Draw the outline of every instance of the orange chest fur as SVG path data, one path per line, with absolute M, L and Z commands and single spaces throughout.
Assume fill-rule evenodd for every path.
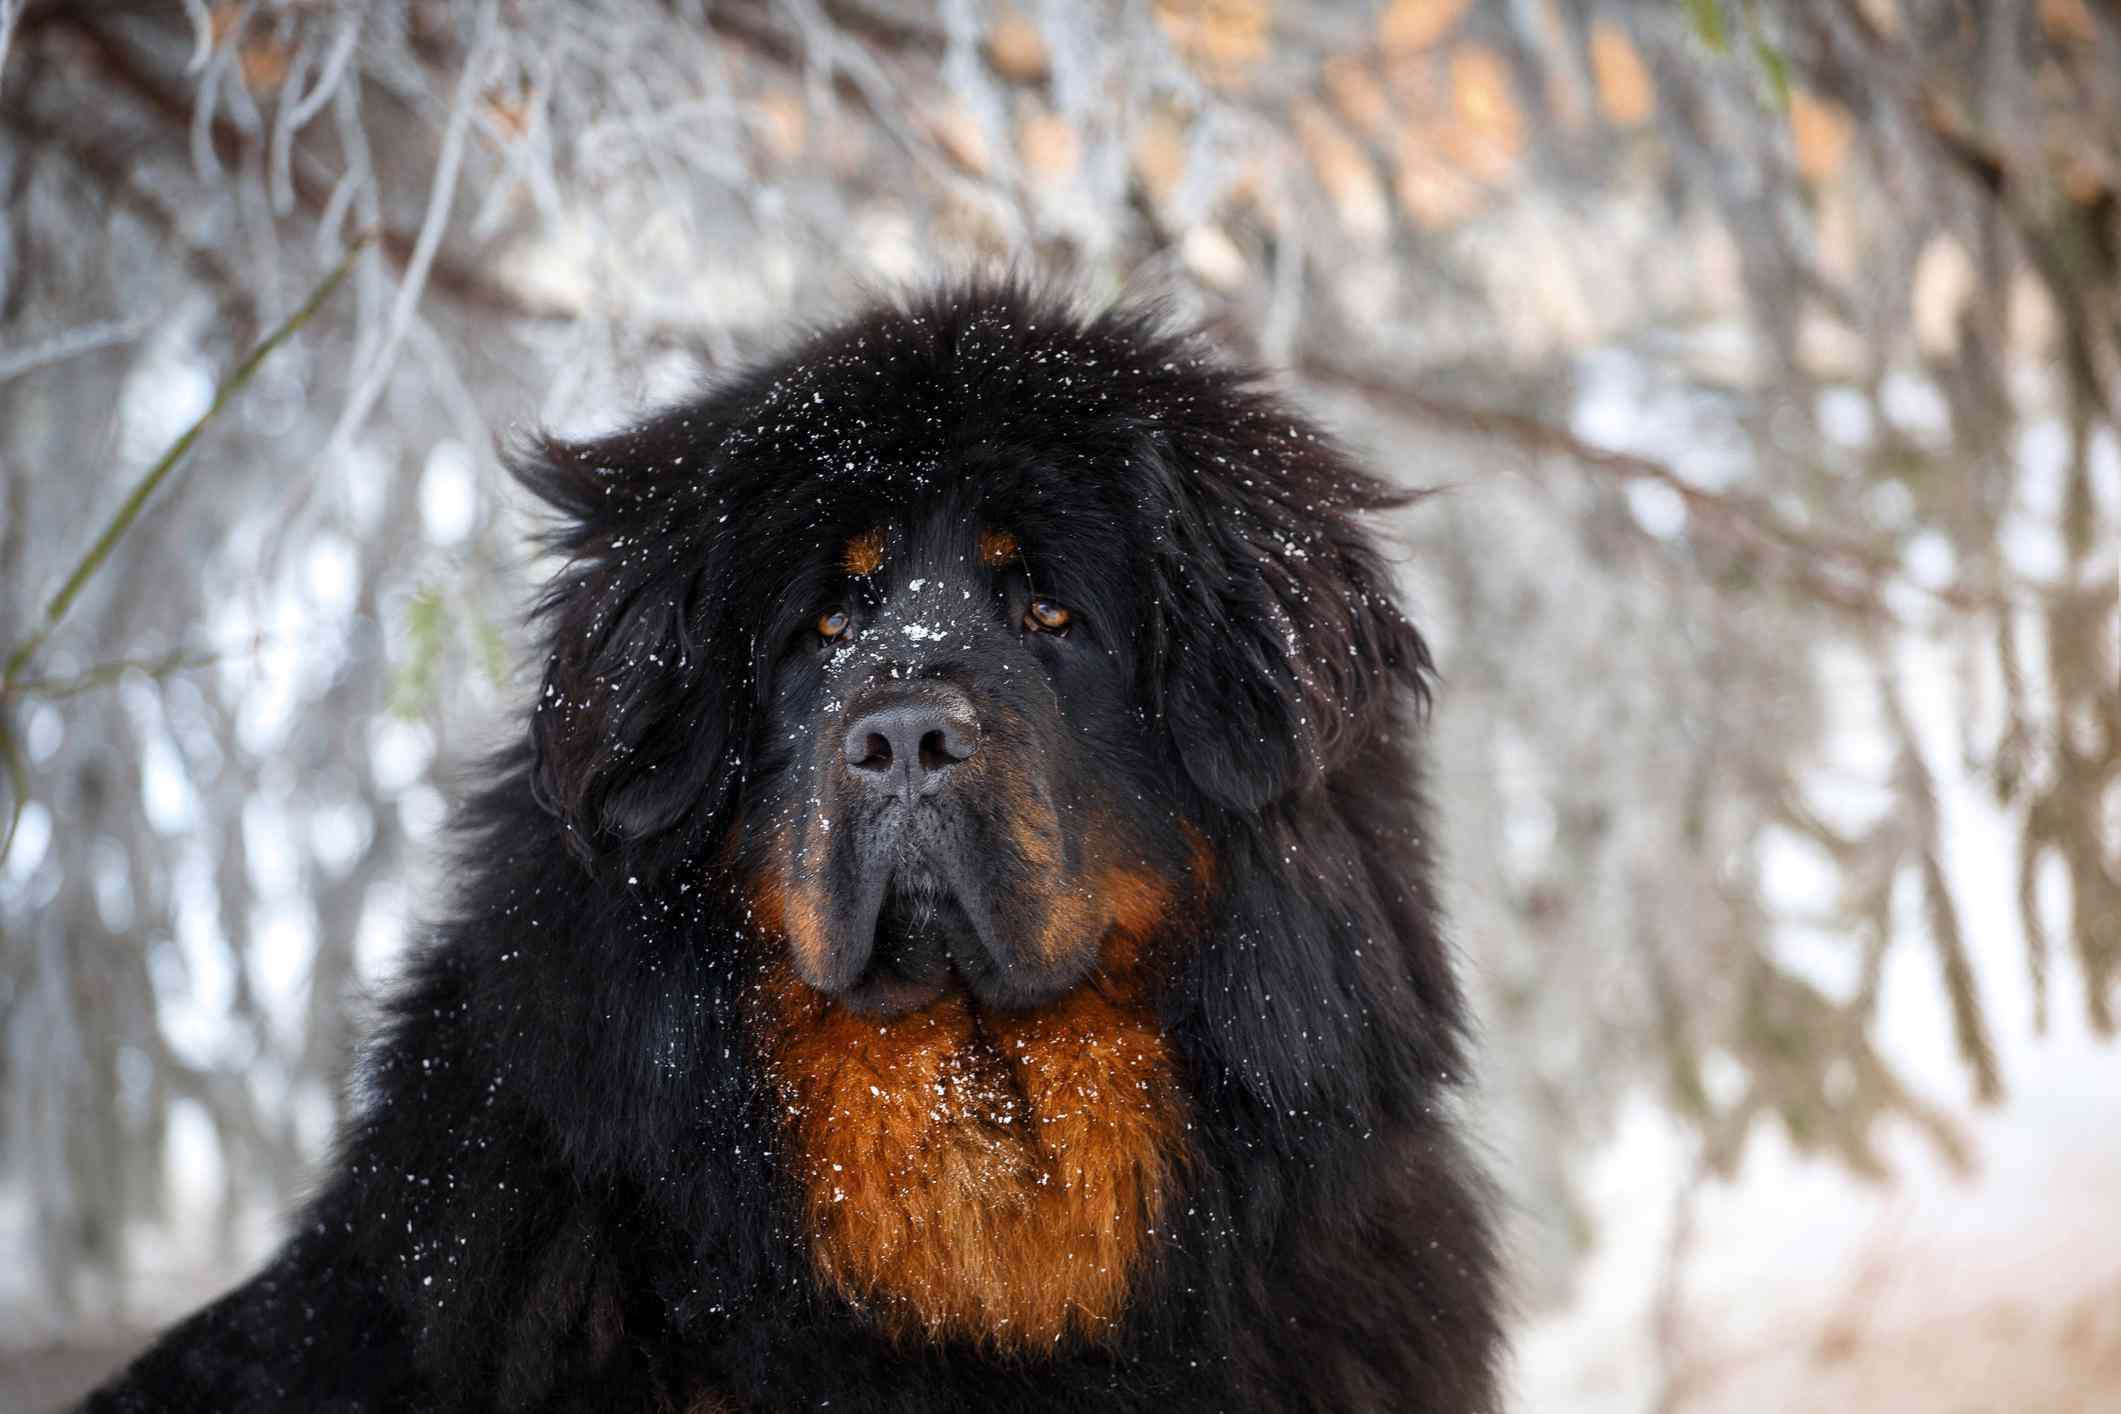
M 1146 1005 L 1087 987 L 1048 1008 L 1025 1014 L 978 1013 L 956 993 L 917 1013 L 883 1021 L 827 1003 L 778 961 L 771 965 L 754 1022 L 779 1099 L 787 1152 L 802 1190 L 812 1259 L 822 1280 L 902 1338 L 954 1338 L 1014 1348 L 1046 1346 L 1068 1334 L 1094 1340 L 1121 1315 L 1171 1199 L 1183 1150 L 1184 1108 L 1167 1042 Z

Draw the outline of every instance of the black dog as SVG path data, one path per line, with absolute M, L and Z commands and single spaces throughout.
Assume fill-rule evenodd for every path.
M 1358 518 L 1396 499 L 1251 378 L 1145 314 L 1086 315 L 1006 286 L 873 313 L 697 400 L 599 442 L 537 445 L 519 475 L 563 517 L 553 539 L 569 560 L 542 604 L 550 657 L 529 732 L 463 814 L 460 905 L 421 949 L 364 1064 L 358 1108 L 329 1182 L 265 1272 L 171 1332 L 87 1406 L 93 1410 L 1320 1410 L 1495 1410 L 1499 1304 L 1489 1216 L 1450 1117 L 1465 1014 L 1441 936 L 1411 745 L 1428 659 Z

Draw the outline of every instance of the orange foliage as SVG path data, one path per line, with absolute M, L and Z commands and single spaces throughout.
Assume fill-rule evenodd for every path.
M 243 83 L 253 94 L 267 94 L 277 89 L 284 80 L 290 66 L 291 55 L 286 47 L 272 40 L 260 38 L 243 44 L 238 54 L 238 63 Z
M 1339 113 L 1373 140 L 1383 141 L 1390 137 L 1394 126 L 1394 114 L 1391 101 L 1382 83 L 1369 65 L 1358 58 L 1344 55 L 1327 60 L 1322 69 L 1327 92 Z
M 965 104 L 953 100 L 934 107 L 925 115 L 924 126 L 947 158 L 958 167 L 975 176 L 985 176 L 991 167 L 991 154 L 986 133 L 978 117 Z
M 2084 0 L 2039 0 L 2038 13 L 2042 25 L 2051 38 L 2063 43 L 2092 44 L 2098 37 L 2098 24 Z
M 1846 110 L 1834 102 L 1816 97 L 1802 90 L 1796 90 L 1790 96 L 1789 121 L 1796 163 L 1800 174 L 1809 181 L 1826 182 L 1838 173 L 1846 157 L 1852 135 L 1853 122 Z
M 986 47 L 989 60 L 1004 77 L 1017 82 L 1033 82 L 1045 77 L 1049 63 L 1047 47 L 1036 25 L 1013 8 L 1006 8 L 987 33 Z
M 1631 127 L 1646 121 L 1655 111 L 1656 95 L 1648 70 L 1636 48 L 1621 29 L 1607 21 L 1593 24 L 1590 42 L 1590 55 L 1601 112 L 1610 123 Z
M 1025 122 L 1020 135 L 1020 155 L 1026 169 L 1034 179 L 1043 183 L 1059 182 L 1074 174 L 1081 161 L 1081 143 L 1073 127 L 1064 119 L 1052 113 L 1036 113 Z
M 1389 54 L 1403 54 L 1430 48 L 1444 38 L 1457 23 L 1467 8 L 1468 0 L 1394 0 L 1380 15 L 1377 28 L 1379 45 Z
M 1450 88 L 1455 125 L 1448 138 L 1452 156 L 1471 176 L 1488 181 L 1502 176 L 1523 150 L 1526 139 L 1524 118 L 1513 91 L 1509 66 L 1502 56 L 1483 46 L 1465 45 L 1453 54 L 1450 64 Z
M 1145 119 L 1135 135 L 1132 147 L 1133 167 L 1144 191 L 1153 202 L 1161 203 L 1169 200 L 1177 189 L 1185 173 L 1188 155 L 1186 134 L 1178 119 L 1167 113 L 1157 112 Z
M 1376 242 L 1387 233 L 1389 214 L 1382 188 L 1367 154 L 1318 104 L 1298 103 L 1293 111 L 1299 142 L 1320 186 L 1332 202 L 1345 230 L 1360 241 Z
M 1155 0 L 1155 19 L 1172 43 L 1209 84 L 1235 89 L 1247 83 L 1251 69 L 1266 56 L 1269 33 L 1269 5 L 1266 0 Z
M 805 149 L 808 132 L 807 111 L 802 98 L 790 89 L 776 88 L 767 92 L 757 100 L 757 131 L 762 145 L 775 158 L 785 161 L 799 157 Z

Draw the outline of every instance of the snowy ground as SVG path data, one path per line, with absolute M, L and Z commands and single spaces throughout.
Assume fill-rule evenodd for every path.
M 1752 1148 L 1738 1181 L 1695 1188 L 1690 1238 L 1679 1247 L 1677 1296 L 1668 1291 L 1680 1195 L 1687 1190 L 1691 1158 L 1679 1130 L 1649 1103 L 1635 1105 L 1596 1167 L 1592 1195 L 1603 1238 L 1570 1309 L 1530 1322 L 1518 1338 L 1518 1408 L 1579 1414 L 1763 1414 L 1812 1409 L 1921 1414 L 2114 1414 L 2121 1409 L 2121 1044 L 2096 1042 L 2081 1021 L 2081 979 L 2058 958 L 2048 1034 L 2038 1036 L 2010 880 L 2016 853 L 2011 825 L 1956 773 L 1945 667 L 1928 655 L 1910 654 L 1902 663 L 1946 818 L 1947 872 L 1965 915 L 1968 945 L 1992 1014 L 2009 1096 L 1991 1112 L 1953 1103 L 1975 1146 L 1976 1172 L 1958 1177 L 1912 1132 L 1896 1133 L 1887 1147 L 1897 1178 L 1888 1188 L 1858 1184 L 1841 1167 L 1796 1155 L 1777 1132 Z M 1946 1102 L 1967 1093 L 1931 951 L 1911 939 L 1889 962 L 1880 1040 L 1921 1092 Z M 1860 750 L 1863 723 L 1843 722 L 1842 738 Z
M 2015 1095 L 2003 1109 L 1969 1121 L 1982 1158 L 1978 1173 L 1962 1181 L 1914 1142 L 1897 1146 L 1900 1179 L 1891 1189 L 1860 1186 L 1834 1165 L 1798 1158 L 1779 1142 L 1756 1147 L 1739 1181 L 1698 1189 L 1675 1317 L 1659 1318 L 1688 1157 L 1676 1130 L 1648 1104 L 1635 1107 L 1598 1167 L 1593 1193 L 1604 1236 L 1571 1309 L 1531 1322 L 1518 1339 L 1518 1408 L 1624 1414 L 1661 1408 L 1708 1414 L 1803 1410 L 1920 1411 L 2121 1411 L 2121 1083 L 2121 1054 L 2072 1036 L 2010 1049 Z

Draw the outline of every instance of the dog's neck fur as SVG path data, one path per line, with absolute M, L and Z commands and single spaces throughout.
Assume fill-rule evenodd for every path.
M 1095 1342 L 1117 1328 L 1149 1244 L 1155 1241 L 1182 1162 L 1184 1107 L 1170 1049 L 1143 990 L 1134 941 L 1116 934 L 1105 945 L 1116 961 L 1100 977 L 1049 1007 L 1026 1013 L 981 1012 L 959 991 L 916 1013 L 886 1020 L 855 1015 L 804 986 L 783 963 L 771 965 L 755 1024 L 782 1107 L 794 1177 L 802 1189 L 812 1263 L 820 1279 L 898 1339 L 958 1340 L 1029 1352 L 1071 1337 Z

